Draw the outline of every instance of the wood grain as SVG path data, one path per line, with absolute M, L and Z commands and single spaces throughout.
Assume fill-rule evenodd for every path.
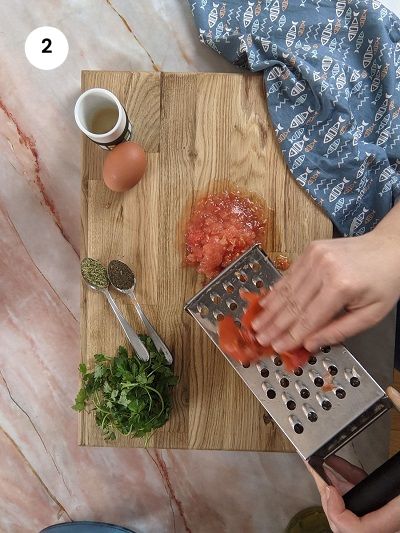
M 113 91 L 124 104 L 134 126 L 135 138 L 148 152 L 149 165 L 145 176 L 138 186 L 123 195 L 113 193 L 104 187 L 101 177 L 104 152 L 87 139 L 83 139 L 82 192 L 82 255 L 100 259 L 105 265 L 111 258 L 120 258 L 133 266 L 138 278 L 137 294 L 150 318 L 174 353 L 174 367 L 181 380 L 174 393 L 174 408 L 171 420 L 150 439 L 150 447 L 276 451 L 292 451 L 290 444 L 274 425 L 263 421 L 264 411 L 231 367 L 217 351 L 191 318 L 183 312 L 183 304 L 202 287 L 203 280 L 192 270 L 183 266 L 183 227 L 186 214 L 199 196 L 229 188 L 238 188 L 260 194 L 270 208 L 269 225 L 264 247 L 268 252 L 287 252 L 293 258 L 312 240 L 332 237 L 332 224 L 298 187 L 290 175 L 275 140 L 273 129 L 267 115 L 262 77 L 237 74 L 196 74 L 105 72 L 87 72 L 82 73 L 82 88 L 103 87 Z M 94 354 L 100 351 L 112 354 L 119 344 L 126 344 L 123 334 L 103 297 L 82 287 L 81 323 L 82 357 L 90 366 Z M 143 440 L 120 438 L 112 443 L 105 443 L 90 414 L 81 415 L 79 444 L 97 446 L 105 445 L 143 447 Z M 140 330 L 132 306 L 121 294 L 115 296 L 127 318 Z

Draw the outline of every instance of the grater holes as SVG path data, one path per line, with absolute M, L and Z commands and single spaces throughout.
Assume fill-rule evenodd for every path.
M 290 399 L 286 404 L 286 406 L 288 409 L 289 410 L 295 410 L 296 408 L 296 404 L 294 400 Z
M 316 387 L 323 387 L 324 383 L 324 382 L 323 378 L 314 370 L 311 370 L 309 373 L 309 377 Z
M 222 320 L 223 320 L 224 316 L 224 314 L 220 311 L 214 311 L 214 314 L 213 312 L 214 317 L 217 321 L 218 322 Z
M 325 395 L 318 393 L 316 394 L 316 398 L 321 407 L 326 411 L 328 411 L 332 408 L 332 404 L 328 398 Z
M 198 304 L 197 309 L 201 317 L 204 318 L 208 316 L 209 312 L 209 310 L 207 306 L 203 304 Z
M 254 294 L 251 290 L 250 292 L 247 288 L 239 291 L 240 298 L 245 302 L 246 302 L 246 305 L 248 305 L 248 302 L 245 296 L 245 294 L 252 293 L 250 294 Z
M 218 305 L 221 303 L 221 299 L 222 300 L 220 295 L 216 293 L 212 293 L 210 296 L 211 301 L 215 304 Z
M 329 346 L 325 346 L 321 348 L 321 351 L 324 353 L 329 353 L 331 351 L 331 347 Z
M 268 382 L 264 382 L 263 384 L 262 382 L 262 388 L 269 400 L 270 398 L 271 400 L 276 398 L 276 392 Z
M 328 367 L 328 371 L 331 376 L 333 376 L 337 375 L 338 371 L 337 367 L 335 365 L 331 365 Z
M 289 386 L 290 383 L 288 378 L 284 377 L 283 376 L 280 380 L 280 385 L 284 388 L 290 387 Z
M 274 364 L 277 366 L 282 366 L 282 361 L 280 357 L 279 356 L 275 356 L 273 359 Z
M 351 370 L 349 369 L 345 369 L 345 376 L 348 381 L 349 381 L 351 386 L 353 387 L 357 387 L 361 384 L 360 383 L 359 375 L 356 370 L 354 366 Z
M 308 363 L 311 365 L 315 365 L 317 362 L 317 358 L 315 356 L 311 356 L 308 360 Z
M 287 388 L 289 386 L 290 382 L 287 374 L 286 374 L 280 370 L 276 370 L 275 373 L 275 377 L 277 381 L 283 388 Z
M 324 381 L 321 377 L 317 376 L 314 380 L 314 382 L 313 380 L 315 386 L 321 388 L 319 387 L 323 387 L 324 383 Z
M 267 368 L 263 366 L 259 363 L 256 366 L 258 371 L 259 371 L 261 376 L 264 378 L 270 377 L 269 376 L 269 372 L 268 368 Z
M 307 399 L 310 395 L 310 393 L 306 386 L 303 382 L 299 381 L 296 381 L 295 383 L 295 387 L 297 391 L 303 399 Z
M 327 411 L 331 409 L 332 405 L 330 401 L 328 400 L 323 400 L 321 404 L 321 406 L 324 410 L 328 410 Z
M 232 294 L 234 291 L 234 287 L 231 282 L 230 284 L 229 282 L 223 284 L 225 290 L 228 294 Z
M 295 433 L 299 434 L 303 433 L 304 429 L 304 428 L 300 421 L 296 416 L 292 415 L 289 416 L 289 421 Z
M 296 409 L 296 403 L 291 396 L 290 396 L 285 393 L 282 394 L 282 399 L 286 406 L 288 410 L 292 411 Z
M 264 287 L 264 283 L 262 279 L 260 278 L 253 278 L 253 280 L 252 281 L 255 286 L 260 289 L 260 288 Z
M 301 376 L 303 373 L 303 371 L 301 367 L 299 367 L 294 370 L 294 374 L 297 376 Z
M 338 399 L 344 399 L 346 395 L 346 391 L 345 390 L 341 388 L 337 388 L 335 391 L 335 395 L 336 395 Z
M 316 422 L 318 419 L 318 414 L 313 411 L 312 411 L 308 413 L 307 417 L 310 422 Z
M 254 261 L 250 263 L 250 267 L 253 271 L 253 272 L 257 273 L 261 271 L 261 266 L 259 262 L 258 261 Z
M 336 365 L 337 364 L 334 364 L 332 360 L 326 357 L 324 357 L 322 361 L 324 367 L 331 376 L 336 376 L 338 373 L 338 369 Z
M 228 300 L 227 303 L 228 308 L 232 311 L 234 311 L 238 308 L 238 304 L 233 300 Z
M 310 404 L 307 403 L 302 406 L 302 409 L 307 418 L 310 422 L 315 422 L 318 420 L 318 416 L 314 409 Z
M 250 366 L 250 363 L 248 362 L 244 363 L 241 363 L 241 366 L 246 369 L 247 368 L 251 367 Z
M 236 278 L 241 282 L 244 283 L 248 281 L 248 277 L 246 273 L 242 271 L 236 271 L 235 274 Z

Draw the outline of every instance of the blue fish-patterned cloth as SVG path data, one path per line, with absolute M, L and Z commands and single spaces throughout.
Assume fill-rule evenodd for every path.
M 347 236 L 360 235 L 373 229 L 388 212 L 400 196 L 400 20 L 377 0 L 229 0 L 217 2 L 212 0 L 189 0 L 202 41 L 233 63 L 255 72 L 263 71 L 269 112 L 285 158 L 296 180 L 325 210 L 341 233 Z

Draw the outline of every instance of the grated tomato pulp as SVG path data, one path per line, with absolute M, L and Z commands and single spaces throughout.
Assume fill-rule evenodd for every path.
M 208 280 L 214 277 L 253 245 L 263 239 L 265 232 L 266 224 L 265 213 L 260 203 L 238 192 L 223 192 L 223 193 L 211 195 L 198 201 L 193 210 L 187 224 L 185 237 L 186 251 L 186 264 L 197 268 L 198 272 L 204 274 Z

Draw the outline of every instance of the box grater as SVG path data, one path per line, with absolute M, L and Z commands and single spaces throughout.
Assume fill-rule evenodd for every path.
M 307 364 L 293 373 L 286 371 L 278 355 L 260 359 L 257 364 L 246 367 L 222 352 L 252 392 L 292 443 L 302 458 L 308 461 L 324 476 L 320 465 L 328 456 L 337 451 L 391 407 L 391 403 L 384 391 L 343 345 L 323 347 L 319 353 L 311 355 Z M 256 292 L 275 283 L 281 276 L 259 245 L 255 245 L 207 285 L 185 305 L 185 309 L 199 324 L 218 348 L 217 322 L 225 315 L 231 314 L 239 325 L 246 303 L 239 295 L 240 289 Z M 325 383 L 330 383 L 332 390 L 324 392 Z

